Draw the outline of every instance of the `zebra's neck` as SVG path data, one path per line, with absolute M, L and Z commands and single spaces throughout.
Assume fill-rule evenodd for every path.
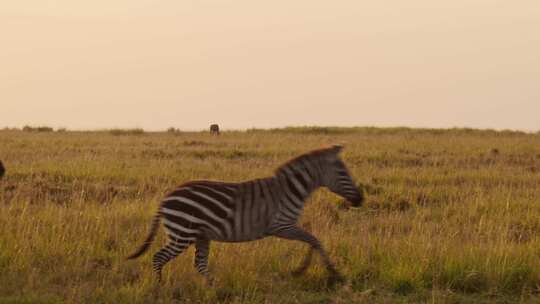
M 301 210 L 303 207 L 305 201 L 310 195 L 314 191 L 321 186 L 319 181 L 318 172 L 314 166 L 307 166 L 302 163 L 291 163 L 280 168 L 276 172 L 275 179 L 280 191 L 279 191 L 281 198 L 280 202 L 283 204 L 293 205 Z

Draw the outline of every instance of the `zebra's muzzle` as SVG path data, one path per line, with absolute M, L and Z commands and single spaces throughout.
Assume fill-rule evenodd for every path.
M 363 203 L 364 199 L 363 189 L 360 186 L 358 190 L 352 197 L 348 198 L 351 204 L 351 207 L 361 207 Z
M 351 207 L 361 207 L 363 203 L 364 200 L 363 195 L 361 195 L 359 196 L 354 198 L 350 200 L 351 204 Z

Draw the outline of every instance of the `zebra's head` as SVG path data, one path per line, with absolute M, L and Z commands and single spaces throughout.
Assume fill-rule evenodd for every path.
M 323 155 L 321 163 L 321 178 L 322 186 L 327 187 L 329 190 L 351 202 L 352 206 L 357 207 L 361 206 L 364 198 L 362 192 L 356 186 L 346 166 L 339 155 L 343 148 L 343 146 L 335 145 L 327 149 Z

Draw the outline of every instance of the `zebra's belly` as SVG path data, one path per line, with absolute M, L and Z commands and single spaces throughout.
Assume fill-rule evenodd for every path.
M 214 241 L 225 242 L 245 242 L 257 240 L 261 239 L 267 236 L 266 229 L 253 229 L 244 232 L 238 231 L 233 230 L 231 235 L 217 235 L 211 232 L 207 234 L 208 238 Z
M 232 243 L 241 242 L 247 242 L 261 239 L 267 236 L 266 232 L 267 228 L 261 225 L 254 225 L 246 227 L 239 226 L 232 223 L 230 233 L 225 233 L 217 234 L 210 231 L 205 231 L 205 235 L 211 240 L 221 242 L 228 242 Z
M 221 238 L 211 239 L 214 241 L 220 242 L 233 243 L 246 242 L 259 240 L 266 237 L 268 235 L 259 235 L 261 236 L 253 237 L 235 238 Z

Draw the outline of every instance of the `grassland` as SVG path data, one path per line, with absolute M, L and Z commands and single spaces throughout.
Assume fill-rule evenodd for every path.
M 515 132 L 480 131 L 467 129 L 431 130 L 356 128 L 287 128 L 272 130 L 250 130 L 246 132 L 225 132 L 219 137 L 197 132 L 69 132 L 27 132 L 12 130 L 0 131 L 0 157 L 8 169 L 0 183 L 0 303 L 391 303 L 540 303 L 540 135 Z M 274 168 L 295 155 L 333 143 L 345 143 L 343 158 L 367 193 L 365 206 L 359 210 L 343 209 L 340 199 L 326 190 L 316 191 L 308 201 L 301 224 L 319 237 L 349 282 L 337 287 L 327 286 L 326 274 L 318 259 L 304 277 L 294 278 L 288 272 L 299 264 L 307 248 L 299 243 L 275 239 L 239 244 L 213 243 L 210 264 L 217 281 L 214 288 L 207 288 L 193 267 L 193 248 L 168 265 L 164 271 L 164 282 L 158 287 L 151 272 L 150 257 L 164 240 L 162 233 L 148 254 L 135 261 L 124 260 L 141 242 L 148 230 L 151 217 L 161 196 L 176 185 L 192 179 L 208 179 L 240 181 L 272 174 Z

